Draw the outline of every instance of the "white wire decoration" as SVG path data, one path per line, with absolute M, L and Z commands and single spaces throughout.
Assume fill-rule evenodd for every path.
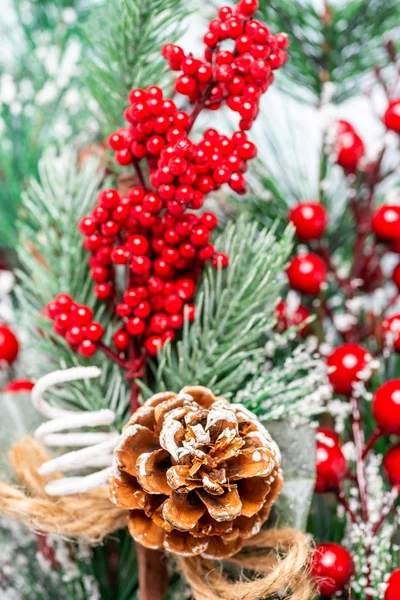
M 34 436 L 46 446 L 63 448 L 68 447 L 80 447 L 80 449 L 70 451 L 42 464 L 38 470 L 39 475 L 49 475 L 59 471 L 66 472 L 90 468 L 99 468 L 101 469 L 87 475 L 66 477 L 49 482 L 45 488 L 46 494 L 54 496 L 67 495 L 86 492 L 108 482 L 111 472 L 113 451 L 119 439 L 120 435 L 116 432 L 104 432 L 100 431 L 88 432 L 73 432 L 69 431 L 89 427 L 98 427 L 110 425 L 116 420 L 114 411 L 107 409 L 92 411 L 71 411 L 49 405 L 44 398 L 45 392 L 51 387 L 59 384 L 78 380 L 95 378 L 101 376 L 101 369 L 93 367 L 79 367 L 55 371 L 48 374 L 39 379 L 32 391 L 31 399 L 34 406 L 41 414 L 50 420 L 37 427 Z

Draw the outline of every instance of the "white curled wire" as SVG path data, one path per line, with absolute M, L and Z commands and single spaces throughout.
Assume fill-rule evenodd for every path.
M 110 477 L 113 451 L 120 437 L 117 432 L 68 432 L 68 430 L 79 429 L 83 427 L 98 427 L 110 425 L 116 420 L 114 411 L 107 409 L 95 411 L 71 411 L 49 405 L 44 398 L 45 392 L 51 387 L 59 384 L 82 379 L 89 379 L 98 377 L 102 374 L 98 367 L 78 367 L 51 372 L 39 379 L 32 391 L 31 397 L 34 407 L 44 416 L 51 419 L 38 427 L 34 436 L 46 446 L 59 447 L 80 447 L 80 450 L 73 450 L 46 462 L 37 470 L 40 475 L 47 475 L 60 471 L 66 472 L 91 467 L 101 467 L 99 471 L 83 476 L 61 478 L 48 483 L 45 488 L 46 493 L 50 495 L 66 495 L 86 492 L 106 483 Z

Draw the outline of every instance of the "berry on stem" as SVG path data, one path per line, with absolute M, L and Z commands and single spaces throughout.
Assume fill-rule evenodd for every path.
M 330 542 L 317 545 L 314 553 L 312 567 L 312 574 L 316 585 L 319 592 L 322 596 L 330 598 L 339 592 L 343 591 L 353 575 L 354 569 L 353 561 L 349 552 L 342 546 L 335 543 Z
M 309 295 L 316 295 L 320 292 L 322 284 L 326 283 L 327 275 L 327 269 L 325 264 L 321 258 L 315 254 L 310 253 L 295 256 L 292 260 L 287 270 L 287 274 L 291 287 L 294 289 Z
M 316 450 L 316 468 L 317 476 L 315 489 L 316 493 L 337 492 L 340 488 L 341 484 L 347 473 L 347 462 L 339 445 L 339 441 L 334 436 L 334 431 L 330 436 L 325 428 L 321 428 L 317 430 L 316 441 L 317 441 Z
M 378 426 L 384 435 L 393 434 L 400 435 L 400 379 L 392 379 L 380 386 L 375 393 L 372 406 L 373 414 Z
M 9 364 L 9 365 L 13 364 L 17 357 L 19 350 L 19 344 L 17 338 L 13 332 L 8 326 L 4 325 L 0 325 L 0 362 L 5 362 Z
M 400 596 L 400 569 L 396 569 L 390 576 L 387 582 L 387 585 L 385 593 L 384 600 L 399 600 Z
M 312 202 L 304 202 L 294 207 L 289 214 L 289 219 L 293 224 L 295 228 L 297 237 L 302 241 L 307 241 L 321 238 L 324 233 L 327 223 L 327 213 L 325 208 L 320 203 Z
M 338 125 L 336 155 L 336 163 L 349 173 L 353 173 L 357 170 L 359 163 L 365 152 L 365 147 L 362 140 L 350 123 L 343 121 L 339 121 Z
M 374 212 L 371 223 L 372 229 L 377 238 L 383 241 L 392 242 L 400 238 L 400 207 L 392 205 L 383 205 Z
M 387 129 L 395 132 L 400 134 L 400 99 L 395 99 L 390 101 L 388 106 L 385 112 L 383 117 L 383 121 Z
M 400 486 L 400 444 L 397 444 L 388 450 L 384 457 L 383 466 L 389 481 L 392 486 Z
M 368 351 L 360 345 L 356 344 L 344 344 L 334 350 L 327 359 L 328 373 L 329 380 L 335 392 L 339 394 L 347 395 L 351 395 L 354 383 L 360 380 L 360 374 L 372 358 Z

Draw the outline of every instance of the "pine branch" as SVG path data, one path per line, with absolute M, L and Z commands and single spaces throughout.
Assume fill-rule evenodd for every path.
M 112 129 L 121 124 L 121 116 L 126 107 L 128 92 L 135 87 L 147 87 L 156 81 L 158 86 L 168 82 L 166 64 L 160 53 L 164 43 L 174 41 L 180 35 L 184 18 L 187 13 L 186 3 L 180 0 L 111 0 L 103 10 L 96 7 L 87 29 L 87 34 L 93 50 L 93 56 L 86 69 L 87 81 L 89 92 L 99 106 L 100 114 L 96 113 L 96 118 L 100 118 L 103 122 L 105 133 L 109 134 Z
M 185 323 L 181 342 L 167 346 L 160 352 L 158 366 L 153 365 L 154 382 L 146 385 L 139 381 L 145 396 L 163 389 L 178 390 L 185 385 L 201 384 L 212 388 L 214 393 L 233 396 L 249 375 L 254 361 L 264 353 L 259 341 L 274 319 L 274 310 L 282 285 L 279 275 L 283 269 L 291 247 L 292 229 L 288 228 L 278 241 L 273 229 L 259 233 L 256 224 L 250 224 L 241 219 L 234 225 L 229 225 L 217 242 L 217 247 L 231 256 L 228 270 L 207 269 L 196 300 L 196 318 L 192 325 Z
M 337 85 L 336 100 L 342 101 L 359 90 L 362 83 L 375 65 L 381 64 L 384 57 L 384 42 L 397 27 L 400 17 L 400 6 L 396 0 L 350 0 L 338 3 L 326 2 L 318 13 L 312 0 L 260 0 L 260 11 L 267 22 L 288 33 L 290 41 L 290 60 L 279 80 L 286 92 L 304 100 L 319 99 L 321 95 L 323 82 L 328 79 Z
M 96 160 L 87 161 L 81 170 L 78 166 L 76 154 L 70 150 L 64 150 L 58 155 L 54 148 L 47 151 L 39 164 L 39 181 L 32 181 L 30 188 L 23 196 L 23 207 L 24 221 L 20 222 L 19 259 L 23 270 L 18 272 L 19 282 L 17 293 L 21 317 L 30 332 L 32 343 L 39 353 L 40 359 L 30 368 L 36 377 L 55 369 L 89 364 L 86 360 L 70 349 L 63 339 L 53 334 L 51 321 L 43 313 L 46 304 L 61 292 L 70 293 L 78 303 L 89 305 L 94 311 L 95 319 L 104 322 L 107 316 L 103 308 L 94 303 L 90 275 L 87 265 L 87 255 L 83 248 L 81 235 L 78 230 L 79 220 L 91 210 L 103 175 Z M 103 369 L 102 378 L 88 382 L 77 382 L 58 391 L 54 390 L 48 393 L 50 401 L 72 409 L 94 410 L 106 407 L 116 411 L 119 423 L 125 419 L 129 403 L 129 391 L 120 369 L 102 358 L 90 358 L 90 364 L 97 364 Z

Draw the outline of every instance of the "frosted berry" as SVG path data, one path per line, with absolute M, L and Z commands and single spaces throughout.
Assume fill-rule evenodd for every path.
M 327 213 L 325 208 L 321 204 L 313 202 L 305 202 L 300 204 L 299 204 L 290 211 L 289 218 L 295 227 L 297 237 L 302 241 L 306 241 L 321 238 L 324 232 L 327 224 Z
M 335 349 L 329 356 L 327 360 L 328 372 L 329 380 L 335 393 L 339 394 L 348 395 L 352 395 L 353 385 L 355 382 L 360 380 L 359 374 L 363 371 L 371 358 L 371 356 L 367 350 L 360 345 L 356 344 L 344 344 Z
M 309 311 L 301 304 L 291 307 L 286 301 L 282 301 L 276 306 L 277 325 L 279 332 L 285 332 L 288 328 L 301 325 L 310 315 Z M 301 336 L 307 334 L 307 324 L 297 330 Z
M 343 121 L 339 121 L 338 125 L 336 155 L 336 163 L 346 171 L 352 173 L 356 171 L 360 161 L 365 153 L 365 147 L 362 140 L 350 123 Z
M 385 112 L 383 117 L 383 121 L 387 129 L 395 132 L 400 134 L 400 99 L 395 99 L 390 102 Z
M 400 314 L 396 314 L 383 320 L 381 327 L 383 341 L 389 348 L 393 348 L 394 352 L 400 352 Z
M 378 388 L 374 396 L 372 407 L 374 417 L 379 428 L 384 434 L 391 434 L 400 435 L 400 379 L 393 379 L 388 381 Z
M 400 207 L 392 205 L 383 205 L 377 209 L 373 215 L 371 225 L 373 231 L 377 238 L 386 241 L 394 241 L 400 238 Z
M 392 486 L 400 486 L 400 444 L 397 444 L 388 450 L 384 457 L 383 466 L 389 481 Z
M 316 485 L 315 489 L 316 493 L 323 493 L 331 491 L 337 491 L 340 487 L 347 473 L 347 462 L 344 456 L 337 440 L 332 436 L 326 435 L 325 430 L 321 428 L 317 430 L 316 441 L 317 441 L 316 448 Z
M 292 288 L 309 295 L 317 295 L 320 291 L 322 284 L 326 283 L 327 273 L 327 269 L 325 264 L 321 258 L 315 254 L 307 253 L 308 254 L 299 255 L 293 258 L 287 270 L 287 275 Z
M 19 344 L 17 338 L 13 332 L 8 326 L 4 325 L 0 325 L 0 362 L 5 362 L 9 364 L 9 365 L 13 364 L 17 357 L 19 350 Z
M 387 587 L 385 593 L 384 600 L 399 600 L 400 596 L 400 569 L 396 569 L 390 576 L 387 582 Z
M 319 593 L 323 596 L 329 598 L 333 596 L 338 592 L 342 592 L 350 581 L 354 571 L 354 567 L 352 558 L 350 554 L 345 548 L 337 543 L 322 543 L 317 545 L 314 553 L 312 567 L 312 575 Z

